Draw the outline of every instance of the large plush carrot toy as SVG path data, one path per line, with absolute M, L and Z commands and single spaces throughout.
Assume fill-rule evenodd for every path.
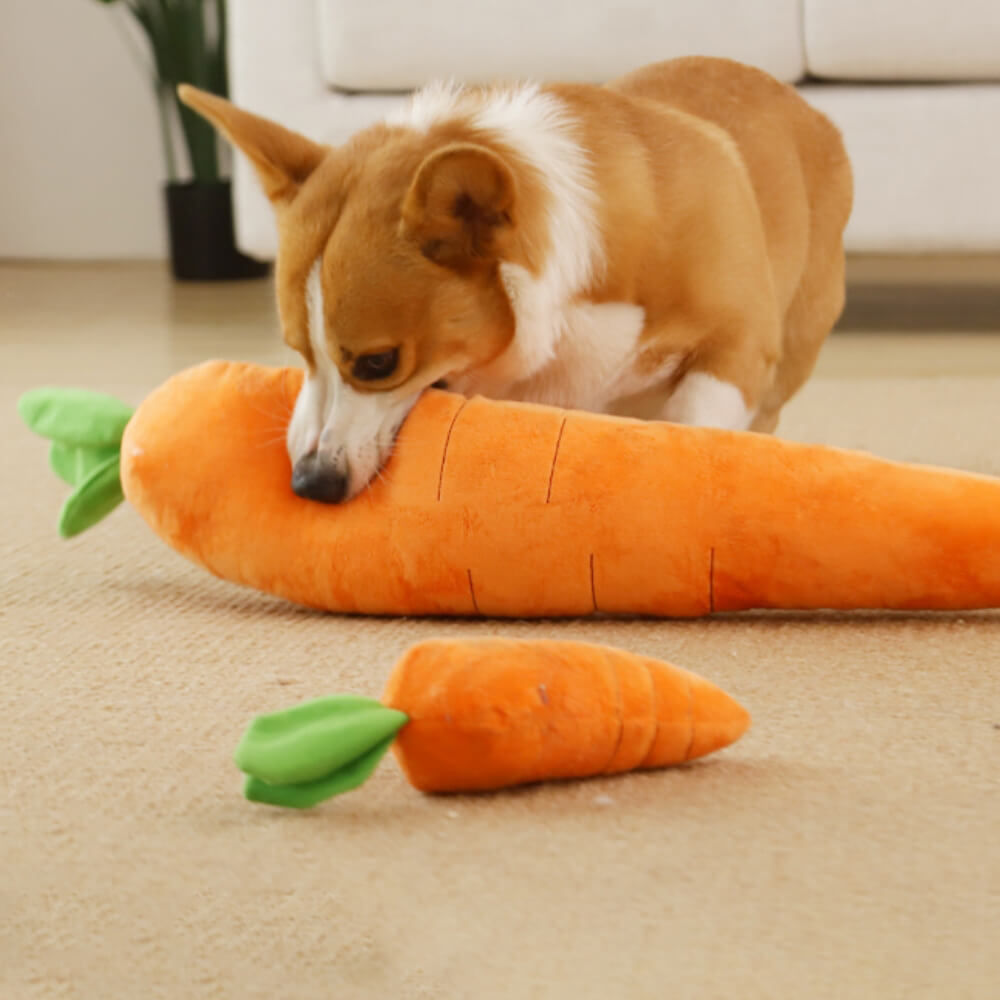
M 410 649 L 397 663 L 380 702 L 348 694 L 321 698 L 284 711 L 256 718 L 247 729 L 234 757 L 248 777 L 244 793 L 252 800 L 303 808 L 359 786 L 369 776 L 391 743 L 409 783 L 426 792 L 485 790 L 550 779 L 576 778 L 684 763 L 731 744 L 743 734 L 750 722 L 749 714 L 727 694 L 701 677 L 672 665 L 619 650 L 575 641 L 429 640 Z
M 349 503 L 332 507 L 296 497 L 281 430 L 301 385 L 298 371 L 214 361 L 178 374 L 154 392 L 131 418 L 113 400 L 94 403 L 45 390 L 27 394 L 20 407 L 29 424 L 54 439 L 53 464 L 77 488 L 63 517 L 66 534 L 85 527 L 125 495 L 163 539 L 217 575 L 322 609 L 367 613 L 526 616 L 583 615 L 594 612 L 686 616 L 754 607 L 944 609 L 1000 606 L 1000 479 L 885 461 L 861 453 L 785 442 L 770 436 L 681 427 L 428 391 L 405 422 L 392 460 L 370 488 Z M 127 419 L 121 445 L 120 488 L 115 447 Z

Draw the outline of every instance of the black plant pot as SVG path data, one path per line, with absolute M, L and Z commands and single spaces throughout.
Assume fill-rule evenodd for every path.
M 172 269 L 174 277 L 180 280 L 203 281 L 232 280 L 264 277 L 270 269 L 268 264 L 243 255 L 235 246 L 230 183 L 221 181 L 210 183 L 193 182 L 181 184 L 171 182 L 165 186 L 167 207 Z

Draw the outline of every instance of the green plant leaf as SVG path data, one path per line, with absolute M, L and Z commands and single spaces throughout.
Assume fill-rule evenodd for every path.
M 19 414 L 31 430 L 44 437 L 70 445 L 103 448 L 117 448 L 134 410 L 112 396 L 78 389 L 43 387 L 25 392 L 18 401 Z
M 145 36 L 152 54 L 155 71 L 155 86 L 168 171 L 173 180 L 175 173 L 171 142 L 172 121 L 178 121 L 194 179 L 199 182 L 217 182 L 221 176 L 219 160 L 219 137 L 212 126 L 176 100 L 175 89 L 177 84 L 187 82 L 223 96 L 227 95 L 225 64 L 226 41 L 224 0 L 127 0 L 125 5 Z M 101 0 L 106 4 L 116 0 Z
M 364 783 L 373 772 L 393 741 L 394 733 L 354 760 L 330 774 L 314 781 L 295 784 L 268 784 L 253 776 L 248 776 L 244 786 L 245 797 L 251 801 L 299 809 L 309 808 L 329 798 L 350 791 Z
M 228 95 L 228 33 L 226 0 L 215 0 L 216 24 L 216 45 L 213 62 L 212 73 L 212 91 L 222 96 Z
M 327 777 L 366 754 L 396 733 L 407 721 L 405 713 L 387 708 L 374 699 L 346 694 L 316 699 L 283 711 L 256 717 L 247 728 L 234 755 L 238 768 L 269 785 L 303 784 Z
M 97 448 L 72 445 L 53 440 L 50 450 L 50 464 L 57 475 L 71 486 L 79 486 L 98 466 L 119 455 L 119 447 Z
M 168 5 L 167 23 L 172 47 L 174 77 L 172 84 L 186 82 L 207 90 L 214 90 L 211 68 L 214 56 L 220 49 L 219 40 L 209 33 L 206 18 L 214 9 L 211 4 L 199 2 L 180 2 Z M 177 100 L 174 92 L 175 101 L 195 180 L 202 182 L 214 182 L 219 179 L 218 136 L 213 126 L 198 114 Z
M 73 537 L 100 521 L 124 500 L 120 479 L 120 457 L 117 450 L 113 456 L 95 468 L 90 474 L 74 491 L 66 501 L 62 509 L 58 526 L 60 535 L 65 538 Z

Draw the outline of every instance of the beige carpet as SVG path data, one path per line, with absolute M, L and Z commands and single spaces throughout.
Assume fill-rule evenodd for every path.
M 0 294 L 0 421 L 4 473 L 0 487 L 0 649 L 5 682 L 0 707 L 0 996 L 7 998 L 493 998 L 986 998 L 998 995 L 1000 921 L 1000 614 L 929 616 L 771 614 L 692 622 L 608 621 L 481 623 L 322 617 L 212 579 L 161 545 L 128 508 L 77 541 L 60 542 L 52 529 L 64 490 L 47 471 L 43 445 L 19 426 L 12 406 L 19 391 L 41 381 L 86 383 L 137 401 L 179 361 L 218 351 L 224 332 L 200 342 L 185 323 L 127 330 L 109 289 L 104 323 L 69 300 L 53 320 L 54 290 L 34 303 L 10 275 Z M 396 655 L 418 637 L 492 633 L 600 640 L 668 659 L 702 673 L 738 697 L 754 714 L 753 730 L 737 745 L 692 767 L 481 796 L 425 798 L 407 786 L 390 758 L 363 790 L 303 815 L 246 804 L 230 754 L 251 715 L 341 688 L 377 695 Z M 1000 474 L 1000 376 L 975 365 L 966 377 L 818 376 L 787 412 L 784 434 Z

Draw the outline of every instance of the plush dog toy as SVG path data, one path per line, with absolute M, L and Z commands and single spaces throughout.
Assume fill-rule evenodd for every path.
M 238 766 L 246 773 L 245 795 L 253 801 L 303 808 L 359 786 L 371 774 L 390 744 L 409 782 L 426 792 L 486 790 L 545 780 L 603 775 L 683 763 L 732 744 L 750 724 L 749 714 L 727 694 L 701 677 L 666 663 L 607 647 L 576 642 L 489 640 L 429 640 L 412 647 L 397 663 L 380 701 L 351 695 L 329 696 L 253 720 L 234 755 Z
M 1000 606 L 1000 479 L 881 460 L 861 453 L 787 442 L 767 436 L 644 422 L 429 391 L 406 419 L 390 462 L 368 489 L 348 503 L 329 507 L 294 495 L 282 433 L 302 380 L 299 371 L 213 361 L 177 374 L 149 396 L 134 415 L 109 398 L 38 389 L 22 398 L 20 409 L 29 426 L 53 440 L 52 461 L 58 473 L 78 487 L 63 512 L 62 533 L 74 534 L 108 512 L 124 495 L 168 544 L 217 575 L 314 607 L 343 612 L 538 617 L 602 613 L 690 616 L 758 607 L 801 609 L 827 608 L 966 609 Z

